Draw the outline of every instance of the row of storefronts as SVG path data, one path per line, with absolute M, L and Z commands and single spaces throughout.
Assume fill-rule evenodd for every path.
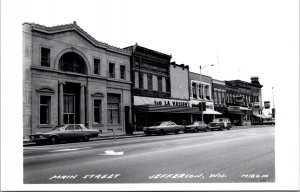
M 51 27 L 30 23 L 23 23 L 23 70 L 24 74 L 23 89 L 23 114 L 24 138 L 32 133 L 46 131 L 63 124 L 80 123 L 85 125 L 89 128 L 95 128 L 103 132 L 125 132 L 129 134 L 136 130 L 140 130 L 145 126 L 151 125 L 158 121 L 171 120 L 179 124 L 188 124 L 196 120 L 203 120 L 208 123 L 216 116 L 229 117 L 233 124 L 240 125 L 247 123 L 252 124 L 259 123 L 262 114 L 261 86 L 257 77 L 253 77 L 250 83 L 241 81 L 221 81 L 189 71 L 189 66 L 171 62 L 172 56 L 140 46 L 136 44 L 122 49 L 106 44 L 95 39 L 81 28 L 75 22 L 71 24 Z

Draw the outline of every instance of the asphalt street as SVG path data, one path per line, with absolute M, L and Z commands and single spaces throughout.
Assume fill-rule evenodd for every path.
M 136 137 L 117 140 L 101 140 L 86 142 L 78 142 L 53 145 L 33 146 L 24 146 L 24 183 L 29 184 L 68 183 L 216 183 L 265 182 L 275 182 L 274 127 L 269 127 L 243 129 L 180 134 L 171 134 L 160 136 Z

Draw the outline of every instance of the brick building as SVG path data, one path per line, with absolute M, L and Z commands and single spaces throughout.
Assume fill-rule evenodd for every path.
M 225 115 L 232 120 L 231 121 L 234 125 L 257 124 L 261 124 L 263 116 L 262 112 L 263 108 L 262 101 L 261 88 L 263 87 L 259 82 L 258 77 L 251 77 L 251 83 L 239 80 L 225 81 L 226 87 L 226 102 L 228 109 L 228 113 Z
M 212 79 L 212 93 L 214 101 L 214 110 L 215 110 L 223 114 L 225 114 L 227 113 L 226 96 L 226 88 L 225 81 L 215 80 L 217 79 Z
M 82 29 L 75 22 L 71 24 L 49 27 L 31 23 L 23 23 L 23 52 L 24 88 L 23 93 L 24 99 L 23 103 L 24 125 L 24 137 L 28 137 L 28 134 L 50 130 L 54 127 L 69 123 L 81 123 L 90 128 L 96 128 L 103 132 L 114 131 L 119 131 L 124 132 L 130 120 L 130 112 L 124 109 L 131 107 L 131 93 L 130 52 L 98 41 Z
M 216 115 L 220 115 L 222 114 L 214 110 L 214 104 L 212 90 L 212 78 L 208 76 L 203 75 L 202 74 L 200 78 L 200 74 L 192 72 L 189 72 L 189 84 L 190 102 L 192 107 L 197 107 L 199 111 L 199 103 L 204 102 L 205 102 L 206 108 L 206 109 L 207 110 L 203 111 L 204 116 L 204 121 L 207 123 L 211 121 L 212 121 L 215 116 Z M 194 114 L 191 121 L 200 120 L 201 120 L 202 116 L 198 114 Z

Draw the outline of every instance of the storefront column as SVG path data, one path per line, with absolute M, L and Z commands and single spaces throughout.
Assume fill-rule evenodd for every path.
M 85 94 L 84 89 L 85 87 L 82 83 L 80 86 L 80 123 L 85 125 L 85 96 L 84 92 Z
M 65 83 L 63 82 L 59 82 L 59 126 L 62 126 L 64 124 L 63 119 L 63 114 L 64 108 L 63 104 L 64 106 L 63 99 L 63 87 Z

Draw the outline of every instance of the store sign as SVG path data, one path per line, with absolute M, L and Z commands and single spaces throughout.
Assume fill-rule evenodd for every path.
M 235 99 L 236 103 L 244 103 L 244 99 L 243 96 L 236 96 Z
M 264 105 L 265 109 L 270 109 L 270 101 L 264 101 Z
M 253 104 L 254 108 L 259 108 L 260 107 L 260 103 L 258 102 L 254 102 Z
M 181 100 L 166 99 L 160 98 L 142 97 L 138 96 L 134 96 L 134 105 L 151 105 L 166 106 L 170 106 L 187 107 L 191 107 L 189 101 Z
M 212 102 L 207 102 L 206 100 L 205 104 L 206 102 L 206 109 L 213 110 L 214 110 L 214 103 Z M 194 100 L 190 101 L 190 106 L 193 107 L 199 107 L 199 105 L 200 101 L 192 101 Z

